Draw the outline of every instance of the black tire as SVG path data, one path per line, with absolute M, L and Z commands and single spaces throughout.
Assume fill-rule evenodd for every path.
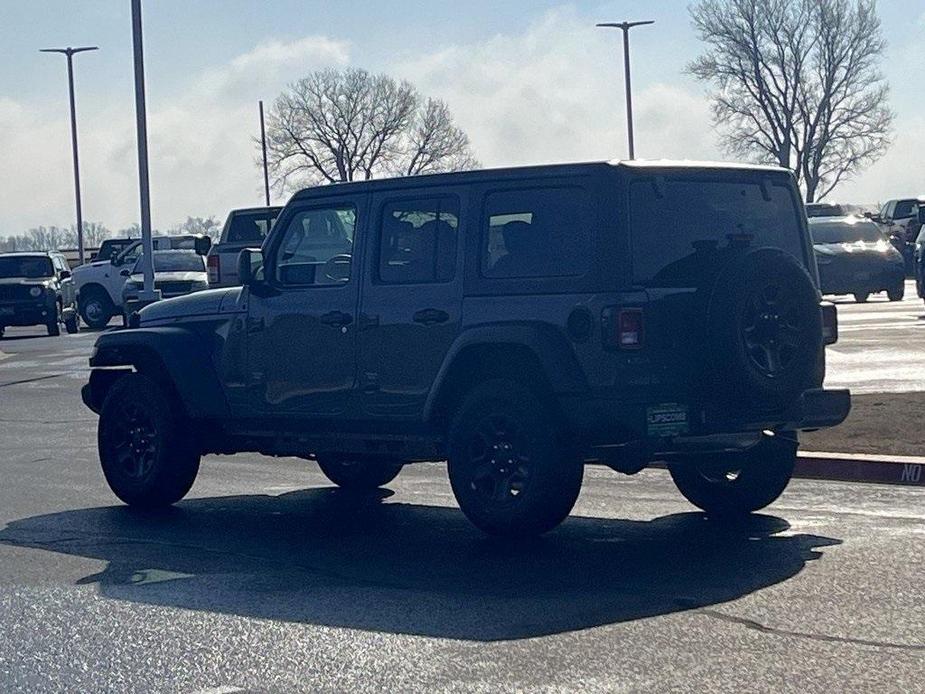
M 858 303 L 867 303 L 869 296 L 870 292 L 857 292 L 853 293 L 854 300 Z
M 68 334 L 77 334 L 79 331 L 79 320 L 76 312 L 64 321 L 65 329 Z
M 116 381 L 105 398 L 101 411 L 98 432 L 98 447 L 103 472 L 110 487 L 117 497 L 129 505 L 142 508 L 155 508 L 168 506 L 182 499 L 190 489 L 197 476 L 200 462 L 200 451 L 190 435 L 182 415 L 165 392 L 154 381 L 140 374 L 130 374 Z
M 53 321 L 46 324 L 48 335 L 54 337 L 60 336 L 60 327 L 62 310 L 60 304 L 56 304 L 55 313 L 55 317 Z
M 114 308 L 110 299 L 101 289 L 90 289 L 81 295 L 79 302 L 79 309 L 80 315 L 85 324 L 92 329 L 101 329 L 106 327 L 114 314 Z
M 784 491 L 792 476 L 798 447 L 795 434 L 781 434 L 773 437 L 766 437 L 750 450 L 740 453 L 692 456 L 669 466 L 671 476 L 678 489 L 687 500 L 710 515 L 720 517 L 739 517 L 761 509 L 775 501 Z
M 332 482 L 343 489 L 357 491 L 369 491 L 385 485 L 395 479 L 404 465 L 400 462 L 373 458 L 363 458 L 340 456 L 319 456 L 317 460 L 319 466 L 324 475 Z
M 710 365 L 712 386 L 725 402 L 758 410 L 775 410 L 790 403 L 804 390 L 819 386 L 816 380 L 819 354 L 822 349 L 822 319 L 817 290 L 811 277 L 796 258 L 778 249 L 762 248 L 745 253 L 728 263 L 716 279 L 709 300 L 705 362 Z
M 476 386 L 463 398 L 450 427 L 448 441 L 448 473 L 454 494 L 463 512 L 474 525 L 490 535 L 517 536 L 537 535 L 553 529 L 569 515 L 579 495 L 583 474 L 583 461 L 566 443 L 556 424 L 557 419 L 538 394 L 521 383 L 506 379 L 491 379 Z
M 905 287 L 904 283 L 900 283 L 900 284 L 893 288 L 887 291 L 887 295 L 890 302 L 902 301 L 904 297 Z

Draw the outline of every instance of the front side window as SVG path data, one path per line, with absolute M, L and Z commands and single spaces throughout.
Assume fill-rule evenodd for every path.
M 482 237 L 481 274 L 488 278 L 530 278 L 575 276 L 583 274 L 590 267 L 592 224 L 590 213 L 591 208 L 589 196 L 583 189 L 572 187 L 551 187 L 507 191 L 491 193 L 486 196 L 486 222 Z
M 353 254 L 353 246 L 356 223 L 356 207 L 344 205 L 309 209 L 297 212 L 288 223 L 277 253 L 276 279 L 283 284 L 325 286 L 345 284 L 350 278 Z
M 784 181 L 761 177 L 700 178 L 676 176 L 654 176 L 635 180 L 630 185 L 630 225 L 632 237 L 633 275 L 636 283 L 645 286 L 670 287 L 693 287 L 710 277 L 720 263 L 743 248 L 776 247 L 805 262 L 801 224 L 802 213 L 790 185 Z
M 455 197 L 447 196 L 438 198 L 418 200 L 405 200 L 388 203 L 384 206 L 380 224 L 378 267 L 378 279 L 384 283 L 422 283 L 445 282 L 451 280 L 455 273 L 457 240 L 459 225 L 459 204 Z

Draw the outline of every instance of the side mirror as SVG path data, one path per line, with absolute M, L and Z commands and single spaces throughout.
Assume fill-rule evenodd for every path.
M 196 238 L 194 242 L 194 249 L 197 254 L 205 257 L 209 252 L 212 246 L 212 241 L 210 237 L 202 235 Z
M 262 253 L 260 249 L 244 249 L 239 253 L 238 264 L 239 280 L 243 286 L 251 286 L 258 284 L 262 281 L 264 260 Z
M 124 268 L 126 269 L 121 270 L 119 274 L 123 277 L 130 277 L 132 273 L 130 269 L 128 268 Z
M 60 280 L 64 280 L 69 279 L 72 277 L 72 273 L 68 270 L 64 270 L 60 272 Z

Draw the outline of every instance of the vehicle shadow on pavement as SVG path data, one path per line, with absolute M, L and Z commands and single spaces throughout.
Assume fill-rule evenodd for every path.
M 734 526 L 715 524 L 700 513 L 684 513 L 643 521 L 572 517 L 556 532 L 530 541 L 504 541 L 480 536 L 457 509 L 385 502 L 391 491 L 358 496 L 328 487 L 271 496 L 243 496 L 191 499 L 165 512 L 141 513 L 121 506 L 76 510 L 13 521 L 0 534 L 1 543 L 108 561 L 107 569 L 77 582 L 97 585 L 101 595 L 111 599 L 257 618 L 386 632 L 481 641 L 527 638 L 616 623 L 722 603 L 787 580 L 801 571 L 806 562 L 822 557 L 820 548 L 840 544 L 838 539 L 806 534 L 781 534 L 790 527 L 784 519 L 758 514 Z

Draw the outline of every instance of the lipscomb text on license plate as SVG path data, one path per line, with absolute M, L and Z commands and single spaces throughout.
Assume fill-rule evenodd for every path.
M 689 433 L 688 406 L 684 404 L 674 403 L 664 403 L 647 408 L 647 434 L 651 437 L 670 437 L 683 435 Z

